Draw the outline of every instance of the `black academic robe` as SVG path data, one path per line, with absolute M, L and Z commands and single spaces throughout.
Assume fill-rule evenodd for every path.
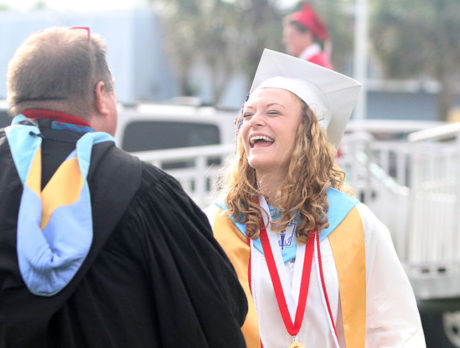
M 28 291 L 19 273 L 16 250 L 16 221 L 22 189 L 4 134 L 0 129 L 0 347 L 195 347 L 236 348 L 245 346 L 240 329 L 247 311 L 247 303 L 232 266 L 213 236 L 206 217 L 181 188 L 177 181 L 157 168 L 139 161 L 108 142 L 94 145 L 88 181 L 91 192 L 94 233 L 92 247 L 86 260 L 72 281 L 58 294 L 49 297 L 35 296 Z M 51 130 L 43 126 L 43 185 L 47 181 L 59 164 L 71 150 L 80 135 L 72 132 Z

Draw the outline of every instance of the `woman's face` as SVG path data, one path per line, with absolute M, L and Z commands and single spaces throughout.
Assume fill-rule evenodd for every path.
M 287 90 L 276 88 L 259 88 L 252 94 L 244 106 L 243 115 L 243 122 L 240 131 L 244 147 L 250 166 L 256 169 L 257 174 L 262 174 L 270 172 L 277 172 L 286 173 L 290 162 L 296 139 L 297 129 L 300 123 L 302 107 L 299 98 Z
M 314 43 L 314 40 L 310 31 L 300 32 L 294 25 L 288 24 L 284 26 L 283 33 L 283 42 L 286 48 L 287 53 L 294 56 L 299 57 L 305 49 Z

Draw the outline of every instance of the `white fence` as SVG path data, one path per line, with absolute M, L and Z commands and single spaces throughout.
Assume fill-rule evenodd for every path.
M 164 169 L 170 174 L 176 178 L 181 184 L 184 189 L 194 200 L 201 208 L 205 208 L 215 200 L 219 193 L 220 182 L 223 177 L 225 165 L 235 150 L 235 146 L 230 144 L 205 146 L 156 151 L 147 151 L 133 153 L 142 160 L 152 163 L 160 168 L 165 168 L 172 167 L 172 169 Z
M 340 160 L 340 164 L 349 174 L 350 183 L 356 190 L 359 197 L 368 204 L 375 213 L 390 229 L 398 254 L 404 265 L 414 287 L 417 297 L 422 299 L 460 296 L 460 177 L 460 124 L 450 124 L 415 132 L 398 141 L 375 140 L 369 132 L 354 132 L 345 137 L 342 146 L 344 155 Z
M 370 123 L 349 129 L 343 139 L 341 147 L 342 156 L 337 160 L 347 174 L 348 180 L 359 198 L 366 203 L 391 231 L 395 246 L 412 282 L 416 295 L 420 298 L 428 298 L 460 296 L 460 180 L 458 176 L 460 172 L 460 124 L 455 124 L 422 130 L 427 124 L 411 122 L 410 126 L 406 123 L 392 124 L 392 128 L 388 129 L 389 122 L 384 126 Z M 217 197 L 219 189 L 218 183 L 224 173 L 223 166 L 235 151 L 235 145 L 218 145 L 181 149 L 136 153 L 142 159 L 163 168 L 172 167 L 166 170 L 178 179 L 185 189 L 203 209 Z M 416 129 L 421 130 L 410 135 L 408 140 L 403 134 Z M 400 135 L 399 139 L 394 139 L 394 135 Z
M 430 130 L 423 131 L 412 134 L 409 138 L 413 147 L 414 154 L 411 158 L 411 197 L 409 229 L 404 257 L 415 289 L 421 298 L 442 297 L 452 297 L 460 295 L 460 147 L 460 124 L 451 124 Z

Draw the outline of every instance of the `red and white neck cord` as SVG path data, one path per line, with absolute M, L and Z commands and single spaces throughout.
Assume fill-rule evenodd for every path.
M 292 337 L 296 337 L 300 330 L 304 315 L 308 293 L 309 284 L 311 273 L 312 262 L 314 251 L 314 243 L 317 247 L 318 262 L 322 288 L 324 297 L 326 302 L 330 321 L 332 326 L 338 343 L 338 337 L 334 321 L 325 283 L 322 264 L 318 230 L 315 230 L 313 240 L 311 237 L 308 241 L 305 250 L 304 262 L 302 270 L 302 277 L 298 303 L 294 323 L 293 323 L 288 311 L 284 294 L 278 272 L 276 266 L 263 219 L 261 219 L 261 226 L 260 237 L 265 258 L 280 311 L 283 321 L 288 332 Z M 249 287 L 252 295 L 251 274 L 251 246 L 250 239 L 246 238 L 250 249 L 248 271 L 248 277 Z M 261 347 L 263 348 L 263 344 L 261 340 Z

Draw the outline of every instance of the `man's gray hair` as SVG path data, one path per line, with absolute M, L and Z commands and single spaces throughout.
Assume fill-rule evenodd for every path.
M 94 89 L 97 82 L 103 81 L 107 90 L 113 90 L 112 78 L 106 60 L 106 48 L 102 39 L 90 33 L 89 28 L 68 28 L 56 27 L 41 31 L 30 36 L 16 51 L 9 63 L 7 75 L 7 91 L 10 114 L 15 115 L 20 113 L 29 108 L 47 108 L 72 113 L 83 118 L 88 114 L 94 99 Z

